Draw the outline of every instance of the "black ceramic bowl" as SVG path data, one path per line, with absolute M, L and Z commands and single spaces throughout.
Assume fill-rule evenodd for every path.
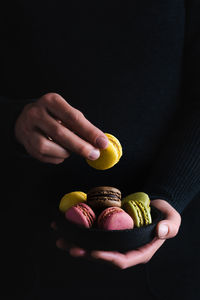
M 127 230 L 114 230 L 108 231 L 96 228 L 85 228 L 70 222 L 65 219 L 63 214 L 59 214 L 57 221 L 58 226 L 59 230 L 59 236 L 62 237 L 76 245 L 88 250 L 103 250 L 110 251 L 114 250 L 123 252 L 135 249 L 144 245 L 150 242 L 154 238 L 155 234 L 155 228 L 157 224 L 163 217 L 162 213 L 159 210 L 152 206 L 151 209 L 152 220 L 152 224 L 138 228 L 135 228 Z

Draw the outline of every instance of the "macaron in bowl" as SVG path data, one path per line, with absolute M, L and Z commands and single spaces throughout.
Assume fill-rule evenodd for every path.
M 159 221 L 163 219 L 163 213 L 153 206 L 150 207 L 150 200 L 147 194 L 141 192 L 129 195 L 122 199 L 122 208 L 121 205 L 121 193 L 117 188 L 102 186 L 91 189 L 86 196 L 87 199 L 82 202 L 74 205 L 68 208 L 64 215 L 60 209 L 58 212 L 57 222 L 59 235 L 76 245 L 87 250 L 94 250 L 117 251 L 124 252 L 138 248 L 150 242 L 155 237 L 156 227 Z M 134 202 L 137 208 L 132 208 Z
M 147 194 L 142 192 L 138 192 L 129 195 L 122 199 L 122 207 L 132 218 L 136 227 L 139 227 L 148 225 L 152 223 L 151 211 L 150 204 L 150 200 Z
M 68 209 L 65 213 L 65 219 L 73 223 L 83 227 L 88 228 L 92 227 L 93 224 L 96 218 L 96 216 L 92 209 L 86 204 L 84 203 L 80 203 L 78 204 L 77 204 Z
M 109 230 L 106 229 L 99 228 L 96 226 L 91 227 L 82 223 L 76 224 L 74 222 L 74 217 L 71 221 L 66 219 L 64 215 L 60 213 L 57 219 L 58 228 L 59 232 L 59 236 L 61 236 L 67 240 L 78 246 L 87 250 L 94 250 L 117 251 L 124 252 L 135 249 L 144 245 L 150 242 L 155 236 L 155 231 L 157 224 L 163 217 L 162 213 L 159 210 L 152 206 L 151 209 L 152 223 L 147 226 L 137 227 L 135 225 L 133 229 L 115 230 L 110 230 L 114 227 L 109 227 Z M 97 225 L 97 220 L 93 224 Z M 80 203 L 82 205 L 86 203 Z
M 60 201 L 59 208 L 60 212 L 64 213 L 71 207 L 76 204 L 81 202 L 85 202 L 87 198 L 87 194 L 83 192 L 79 191 L 76 191 L 65 194 Z
M 103 212 L 99 215 L 97 223 L 98 224 L 98 228 L 105 230 L 122 230 L 133 229 L 134 225 L 133 219 L 122 209 L 117 207 L 110 207 L 106 209 L 102 211 Z
M 87 203 L 94 209 L 104 209 L 108 207 L 121 207 L 121 194 L 120 190 L 114 187 L 106 186 L 98 186 L 100 187 L 95 187 L 89 190 L 87 194 Z

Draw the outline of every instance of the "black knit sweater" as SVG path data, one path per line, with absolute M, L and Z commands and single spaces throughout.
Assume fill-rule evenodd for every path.
M 87 187 L 103 184 L 107 185 L 112 184 L 122 189 L 124 194 L 139 191 L 147 192 L 153 199 L 158 198 L 165 199 L 181 212 L 192 199 L 200 194 L 200 17 L 200 2 L 196 0 L 185 1 L 181 0 L 173 0 L 165 1 L 133 0 L 126 3 L 122 1 L 62 1 L 44 0 L 26 1 L 10 1 L 8 6 L 1 7 L 1 46 L 0 50 L 1 70 L 0 92 L 1 98 L 1 126 L 2 138 L 6 140 L 6 151 L 8 155 L 14 155 L 13 125 L 16 118 L 25 104 L 38 98 L 48 92 L 59 92 L 69 103 L 82 111 L 88 119 L 105 132 L 115 135 L 122 143 L 124 154 L 119 163 L 113 168 L 104 172 L 93 170 L 81 158 L 69 159 L 62 165 L 66 168 L 74 167 L 69 180 L 85 183 Z

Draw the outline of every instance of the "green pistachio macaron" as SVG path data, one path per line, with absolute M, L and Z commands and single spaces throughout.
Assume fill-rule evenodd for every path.
M 137 193 L 133 193 L 129 195 L 122 199 L 122 203 L 125 203 L 131 200 L 134 201 L 138 201 L 144 204 L 144 206 L 148 208 L 149 206 L 150 208 L 150 201 L 149 197 L 146 193 L 142 192 L 135 192 Z
M 148 208 L 149 207 L 145 207 L 145 206 L 142 202 L 138 201 L 135 201 L 136 204 L 139 208 L 141 212 L 143 217 L 144 225 L 148 225 L 152 223 L 152 220 L 150 211 L 150 207 Z
M 126 197 L 122 199 L 122 208 L 132 217 L 136 227 L 140 227 L 144 225 L 148 225 L 152 223 L 152 221 L 150 209 L 150 201 L 149 196 L 145 193 L 141 192 L 137 192 L 129 195 Z
M 143 216 L 140 209 L 137 204 L 133 201 L 129 200 L 131 201 L 126 202 L 123 206 L 123 208 L 132 218 L 134 222 L 134 224 L 136 227 L 140 227 L 144 225 Z

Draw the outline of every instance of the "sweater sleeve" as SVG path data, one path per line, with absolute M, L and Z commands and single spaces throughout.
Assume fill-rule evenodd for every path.
M 188 18 L 186 24 L 186 39 L 184 61 L 184 69 L 183 90 L 181 102 L 181 106 L 175 117 L 174 122 L 168 135 L 151 170 L 150 175 L 144 185 L 143 189 L 150 195 L 151 199 L 163 199 L 168 201 L 177 211 L 181 213 L 192 199 L 200 196 L 200 17 L 200 2 L 195 0 L 190 2 L 191 3 L 187 14 Z

